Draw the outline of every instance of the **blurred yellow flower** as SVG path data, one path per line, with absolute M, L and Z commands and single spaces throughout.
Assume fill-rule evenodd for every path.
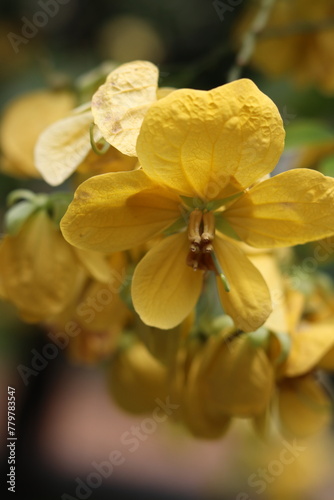
M 254 52 L 251 59 L 251 64 L 262 71 L 265 75 L 276 78 L 283 75 L 293 78 L 296 83 L 306 85 L 315 85 L 326 92 L 334 92 L 334 54 L 333 50 L 334 38 L 334 6 L 332 0 L 319 0 L 315 2 L 311 0 L 276 0 L 264 32 L 257 40 Z M 250 4 L 239 24 L 237 38 L 240 39 L 251 23 L 259 3 L 254 2 Z
M 1 150 L 2 148 L 1 168 L 10 175 L 28 177 L 41 177 L 39 171 L 35 168 L 34 159 L 34 148 L 37 140 L 40 134 L 47 126 L 65 116 L 73 108 L 75 101 L 74 94 L 67 91 L 38 90 L 33 92 L 27 93 L 13 100 L 7 107 L 4 112 L 1 122 L 0 136 Z
M 79 296 L 88 276 L 92 276 L 101 281 L 106 281 L 109 277 L 109 268 L 103 255 L 88 251 L 84 251 L 71 247 L 63 238 L 58 227 L 50 218 L 46 210 L 38 210 L 26 220 L 18 233 L 14 235 L 6 235 L 0 243 L 0 272 L 1 294 L 2 298 L 14 304 L 22 318 L 28 322 L 49 321 L 58 315 L 71 304 Z

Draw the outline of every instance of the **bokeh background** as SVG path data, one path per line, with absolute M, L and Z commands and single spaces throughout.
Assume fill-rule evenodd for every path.
M 225 83 L 236 56 L 235 36 L 238 22 L 250 2 L 225 2 L 228 7 L 224 14 L 217 7 L 225 3 L 200 0 L 71 0 L 59 5 L 59 10 L 33 37 L 18 45 L 18 52 L 13 49 L 9 33 L 22 34 L 23 24 L 41 10 L 41 0 L 13 0 L 0 3 L 0 107 L 3 112 L 10 100 L 27 91 L 51 86 L 55 88 L 77 80 L 83 74 L 107 60 L 119 63 L 143 58 L 156 63 L 160 70 L 160 85 L 209 89 Z M 38 327 L 22 323 L 8 304 L 0 304 L 1 440 L 6 438 L 6 385 L 16 388 L 17 464 L 17 492 L 14 498 L 59 499 L 65 493 L 75 498 L 76 478 L 84 479 L 93 471 L 92 462 L 106 460 L 111 451 L 120 448 L 120 436 L 142 420 L 125 413 L 114 405 L 106 389 L 102 369 L 98 367 L 85 367 L 70 363 L 62 352 L 36 376 L 32 375 L 26 386 L 17 372 L 18 364 L 30 366 L 33 348 L 40 353 L 45 343 L 45 332 Z M 153 498 L 166 499 L 237 498 L 235 464 L 241 460 L 242 452 L 237 436 L 231 435 L 214 442 L 197 440 L 179 433 L 167 424 L 161 424 L 161 428 L 141 442 L 137 452 L 131 453 L 124 449 L 125 463 L 118 468 L 91 494 L 82 498 L 104 499 Z M 260 70 L 246 65 L 241 74 L 252 79 L 274 100 L 282 114 L 287 128 L 298 119 L 315 119 L 331 128 L 334 120 L 334 93 L 317 88 L 312 82 L 297 86 L 289 73 L 269 77 Z M 2 220 L 7 196 L 12 189 L 22 188 L 45 192 L 49 189 L 43 181 L 14 178 L 0 173 L 0 207 Z M 7 449 L 1 446 L 2 470 L 6 470 Z M 325 483 L 320 498 L 324 500 L 331 486 Z

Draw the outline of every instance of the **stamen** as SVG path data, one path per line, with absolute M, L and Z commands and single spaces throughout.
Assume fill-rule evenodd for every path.
M 203 231 L 201 237 L 202 241 L 205 242 L 209 242 L 213 241 L 215 234 L 215 220 L 213 212 L 209 211 L 204 213 L 203 212 L 202 218 L 203 216 Z
M 195 210 L 191 212 L 189 216 L 188 233 L 188 239 L 193 243 L 200 245 L 201 239 L 201 232 L 200 232 L 202 220 L 202 213 L 199 209 L 195 209 Z
M 194 256 L 192 252 L 190 251 L 187 256 L 186 262 L 188 266 L 192 267 L 195 272 L 198 269 L 199 265 L 199 261 L 200 255 Z

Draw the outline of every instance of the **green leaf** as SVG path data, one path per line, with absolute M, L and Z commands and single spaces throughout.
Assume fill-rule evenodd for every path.
M 300 120 L 290 124 L 286 131 L 285 149 L 288 149 L 302 147 L 306 147 L 327 142 L 334 141 L 334 132 L 327 124 L 314 120 Z
M 333 155 L 326 158 L 319 164 L 318 168 L 320 172 L 327 176 L 334 177 L 334 155 Z

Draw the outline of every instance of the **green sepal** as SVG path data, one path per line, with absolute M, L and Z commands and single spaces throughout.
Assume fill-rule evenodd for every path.
M 35 193 L 29 190 L 22 189 L 18 189 L 13 191 L 7 196 L 6 203 L 8 207 L 10 207 L 19 201 L 23 200 L 27 201 L 31 201 L 36 197 Z
M 223 212 L 219 212 L 215 214 L 215 221 L 216 229 L 227 236 L 234 239 L 238 241 L 242 241 L 241 240 L 240 238 L 232 227 L 224 217 Z
M 274 362 L 276 366 L 281 364 L 287 359 L 291 349 L 291 339 L 289 335 L 287 333 L 283 332 L 273 332 L 272 330 L 271 334 L 275 336 L 279 343 L 281 348 L 279 356 L 276 358 Z
M 4 217 L 5 228 L 7 233 L 12 236 L 17 235 L 27 220 L 32 214 L 38 210 L 38 207 L 33 203 L 29 201 L 22 201 L 10 207 L 7 211 Z
M 49 195 L 47 203 L 47 208 L 53 221 L 58 225 L 65 214 L 69 205 L 73 198 L 73 194 L 64 192 L 56 192 Z
M 185 228 L 187 224 L 187 220 L 183 217 L 182 216 L 176 220 L 173 224 L 163 231 L 163 233 L 165 236 L 169 236 L 173 234 L 181 231 Z
M 262 348 L 267 349 L 267 348 L 269 344 L 270 335 L 270 331 L 265 327 L 261 327 L 256 330 L 252 332 L 250 332 L 247 336 L 247 338 L 255 348 Z

